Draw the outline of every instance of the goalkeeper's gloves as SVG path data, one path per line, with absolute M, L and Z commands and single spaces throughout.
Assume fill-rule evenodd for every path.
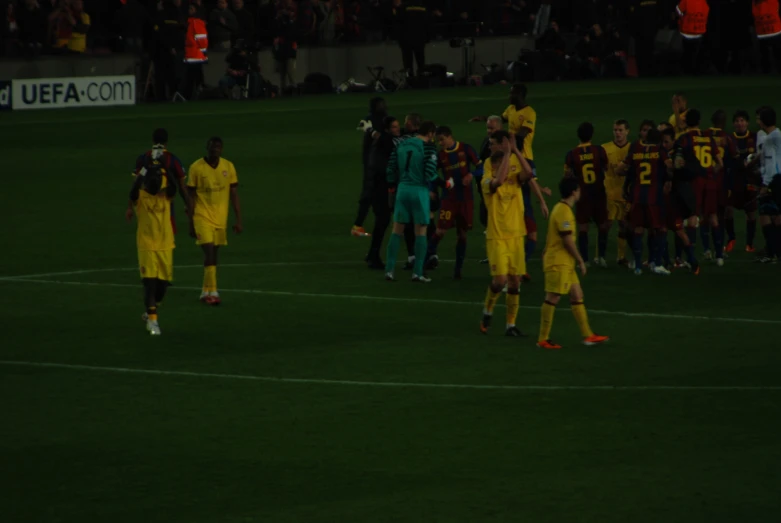
M 395 205 L 396 197 L 396 187 L 390 187 L 388 190 L 388 206 L 391 210 L 394 209 Z

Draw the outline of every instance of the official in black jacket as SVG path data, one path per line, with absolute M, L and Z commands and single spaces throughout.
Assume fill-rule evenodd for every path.
M 363 131 L 362 154 L 362 170 L 363 174 L 362 185 L 357 216 L 351 231 L 352 236 L 365 237 L 370 235 L 362 228 L 372 204 L 372 198 L 373 176 L 369 169 L 369 160 L 372 147 L 385 128 L 385 119 L 387 115 L 387 108 L 385 100 L 379 97 L 371 98 L 369 115 L 360 122 L 359 129 Z
M 394 9 L 398 18 L 398 26 L 400 30 L 398 38 L 402 53 L 403 66 L 409 75 L 414 75 L 413 58 L 417 65 L 418 74 L 425 65 L 425 45 L 430 40 L 431 24 L 431 16 L 427 9 L 425 0 L 405 0 L 401 2 L 394 0 Z
M 181 9 L 181 2 L 176 3 L 172 0 L 164 0 L 163 9 L 154 14 L 154 37 L 153 59 L 155 75 L 155 86 L 157 101 L 170 101 L 178 89 L 177 74 L 184 59 L 184 48 L 187 23 L 186 12 Z

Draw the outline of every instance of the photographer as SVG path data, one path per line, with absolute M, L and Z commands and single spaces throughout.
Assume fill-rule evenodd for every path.
M 238 40 L 235 45 L 226 58 L 228 66 L 225 76 L 220 79 L 219 86 L 226 98 L 231 98 L 231 91 L 236 85 L 245 86 L 249 93 L 249 97 L 254 98 L 258 97 L 260 93 L 259 68 L 257 64 L 252 58 L 247 49 L 246 44 L 243 40 Z

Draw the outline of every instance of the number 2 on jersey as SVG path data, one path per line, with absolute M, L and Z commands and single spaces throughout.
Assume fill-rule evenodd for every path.
M 701 166 L 706 169 L 712 167 L 713 161 L 711 147 L 706 145 L 707 146 L 694 146 L 695 154 Z
M 640 170 L 639 176 L 640 180 L 640 185 L 651 185 L 651 174 L 653 169 L 651 164 L 647 162 L 643 162 L 639 164 Z
M 592 184 L 596 182 L 596 173 L 593 164 L 584 164 L 582 167 L 582 173 L 583 179 L 585 184 Z

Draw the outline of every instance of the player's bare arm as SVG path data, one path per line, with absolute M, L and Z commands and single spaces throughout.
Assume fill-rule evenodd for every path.
M 197 189 L 196 187 L 188 186 L 186 188 L 190 199 L 192 203 L 192 207 L 190 208 L 189 221 L 189 234 L 191 238 L 196 238 L 196 234 L 195 229 L 193 218 L 194 215 Z
M 230 198 L 234 213 L 235 217 L 235 222 L 233 226 L 233 231 L 237 234 L 241 234 L 243 227 L 242 223 L 240 203 L 237 188 L 239 184 L 232 184 L 230 187 Z
M 582 274 L 585 276 L 587 271 L 586 265 L 579 252 L 577 248 L 571 231 L 565 231 L 559 233 L 562 238 L 563 245 L 567 251 L 577 262 Z
M 130 191 L 128 207 L 125 214 L 126 220 L 129 222 L 131 222 L 134 216 L 134 208 L 139 197 L 139 193 L 143 182 L 143 176 L 136 176 Z

